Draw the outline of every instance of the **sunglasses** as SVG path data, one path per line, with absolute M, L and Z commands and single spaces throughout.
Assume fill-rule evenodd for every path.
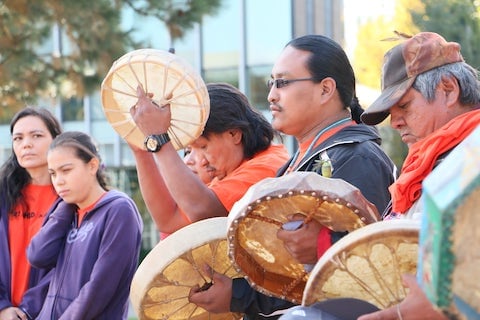
M 314 81 L 314 78 L 308 78 L 288 79 L 283 79 L 279 78 L 281 79 L 271 79 L 267 80 L 267 85 L 268 89 L 271 89 L 274 85 L 276 89 L 281 88 L 282 88 L 286 86 L 290 83 L 300 81 Z

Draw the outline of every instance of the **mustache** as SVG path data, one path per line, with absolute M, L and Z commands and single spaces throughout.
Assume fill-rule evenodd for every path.
M 281 111 L 283 110 L 283 108 L 280 104 L 276 103 L 270 103 L 270 109 L 275 108 Z
M 205 168 L 207 171 L 211 176 L 215 175 L 215 174 L 217 171 L 218 170 L 214 167 L 209 165 L 208 164 Z

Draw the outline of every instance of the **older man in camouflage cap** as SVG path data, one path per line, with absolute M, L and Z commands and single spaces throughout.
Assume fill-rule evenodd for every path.
M 390 114 L 390 125 L 400 133 L 402 139 L 409 147 L 408 155 L 403 165 L 399 179 L 391 187 L 393 216 L 415 217 L 422 210 L 417 206 L 421 193 L 421 184 L 423 180 L 442 159 L 480 124 L 480 85 L 476 70 L 464 62 L 460 50 L 460 44 L 453 42 L 448 42 L 438 34 L 429 32 L 422 32 L 396 46 L 385 55 L 382 77 L 382 92 L 379 98 L 362 114 L 361 118 L 364 123 L 372 125 L 380 123 Z
M 477 71 L 465 62 L 460 52 L 460 44 L 452 42 L 448 42 L 438 34 L 429 32 L 422 32 L 404 41 L 389 51 L 385 56 L 382 74 L 382 94 L 361 116 L 362 122 L 372 125 L 378 124 L 390 115 L 390 125 L 399 132 L 403 141 L 410 147 L 398 179 L 390 188 L 392 199 L 392 210 L 386 213 L 389 218 L 418 218 L 422 212 L 420 197 L 423 180 L 441 160 L 480 124 L 480 85 Z M 362 320 L 379 320 L 448 319 L 430 303 L 416 283 L 414 277 L 406 277 L 405 281 L 410 290 L 404 301 L 393 307 L 358 318 Z

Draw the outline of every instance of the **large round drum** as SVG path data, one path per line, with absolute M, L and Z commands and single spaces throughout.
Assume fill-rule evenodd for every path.
M 294 172 L 285 176 L 276 178 L 267 178 L 252 186 L 240 200 L 233 207 L 228 217 L 228 237 L 230 256 L 235 266 L 245 274 L 248 281 L 258 291 L 297 303 L 301 301 L 308 274 L 303 265 L 291 256 L 285 248 L 283 242 L 276 237 L 277 231 L 288 221 L 287 216 L 295 213 L 303 215 L 306 221 L 314 219 L 324 226 L 334 231 L 351 231 L 379 220 L 379 215 L 374 205 L 367 201 L 357 188 L 342 180 L 325 178 L 315 172 Z
M 200 221 L 187 226 L 175 232 L 155 246 L 142 262 L 138 268 L 132 281 L 130 299 L 139 319 L 145 320 L 162 319 L 178 320 L 185 319 L 212 319 L 216 320 L 231 319 L 238 319 L 242 315 L 233 313 L 217 314 L 212 314 L 188 301 L 189 290 L 196 285 L 202 286 L 210 284 L 212 280 L 212 274 L 205 274 L 204 264 L 208 264 L 215 271 L 233 278 L 242 276 L 232 265 L 227 253 L 226 229 L 227 217 L 219 217 Z
M 419 221 L 403 219 L 389 220 L 374 223 L 352 232 L 342 238 L 329 248 L 319 260 L 312 271 L 305 287 L 302 304 L 307 306 L 319 301 L 336 298 L 354 298 L 364 300 L 382 309 L 396 304 L 403 300 L 406 295 L 406 290 L 402 283 L 401 275 L 406 274 L 415 274 L 417 269 L 418 251 L 418 239 L 420 227 Z
M 146 93 L 153 93 L 153 100 L 159 107 L 170 103 L 171 111 L 171 124 L 167 132 L 176 150 L 183 148 L 201 135 L 208 117 L 210 107 L 208 92 L 204 82 L 197 72 L 185 61 L 178 56 L 166 51 L 154 49 L 139 49 L 126 54 L 115 61 L 102 83 L 101 92 L 103 109 L 108 121 L 121 137 L 130 143 L 144 149 L 144 135 L 137 127 L 130 114 L 130 108 L 137 103 L 137 86 L 142 86 Z

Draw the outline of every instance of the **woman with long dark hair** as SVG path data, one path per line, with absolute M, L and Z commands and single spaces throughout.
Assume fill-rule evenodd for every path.
M 44 295 L 48 286 L 48 280 L 45 276 L 47 271 L 30 267 L 26 257 L 26 249 L 31 239 L 37 232 L 45 219 L 46 214 L 58 197 L 51 183 L 47 165 L 47 152 L 51 142 L 62 131 L 59 122 L 48 109 L 27 107 L 18 112 L 11 121 L 10 130 L 12 141 L 12 153 L 0 169 L 0 319 L 31 319 L 35 318 L 43 303 Z

